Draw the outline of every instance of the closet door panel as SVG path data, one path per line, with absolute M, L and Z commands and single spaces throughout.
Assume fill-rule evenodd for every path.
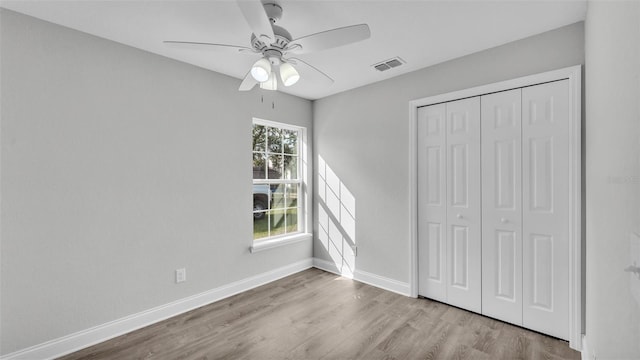
M 446 188 L 446 108 L 444 104 L 418 108 L 418 210 L 419 294 L 426 297 L 445 302 L 447 298 L 446 289 Z
M 481 312 L 481 215 L 480 158 L 480 97 L 446 103 L 447 184 L 447 303 L 476 312 Z
M 523 238 L 524 242 L 523 255 L 523 322 L 526 327 L 564 339 L 568 339 L 568 296 L 569 278 L 567 261 L 569 252 L 568 235 L 568 169 L 569 165 L 568 150 L 569 115 L 568 102 L 568 81 L 565 80 L 523 88 Z
M 522 214 L 521 143 L 521 90 L 518 89 L 482 96 L 482 167 L 482 314 L 520 325 L 522 324 Z

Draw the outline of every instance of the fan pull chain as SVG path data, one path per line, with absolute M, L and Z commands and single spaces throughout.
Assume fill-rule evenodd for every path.
M 272 108 L 274 111 L 275 107 L 275 102 L 276 101 L 272 100 Z M 261 95 L 261 103 L 264 103 L 264 95 Z

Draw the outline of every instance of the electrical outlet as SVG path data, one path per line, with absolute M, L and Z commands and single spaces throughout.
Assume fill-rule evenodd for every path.
M 179 268 L 181 269 L 176 269 L 175 273 L 176 277 L 176 283 L 180 283 L 186 281 L 186 269 L 184 268 Z

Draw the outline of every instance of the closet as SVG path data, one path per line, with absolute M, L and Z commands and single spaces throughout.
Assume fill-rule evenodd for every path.
M 430 298 L 564 339 L 569 339 L 570 263 L 569 222 L 571 169 L 569 94 L 569 80 L 565 79 L 419 107 L 417 111 L 418 150 L 417 154 L 418 186 L 417 222 L 418 234 L 418 294 Z

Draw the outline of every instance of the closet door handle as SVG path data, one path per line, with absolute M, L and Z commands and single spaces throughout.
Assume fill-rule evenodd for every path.
M 456 216 L 458 219 L 462 219 L 463 218 L 462 214 L 458 213 Z
M 502 218 L 500 219 L 501 223 L 505 224 L 509 222 L 508 219 L 504 218 Z

